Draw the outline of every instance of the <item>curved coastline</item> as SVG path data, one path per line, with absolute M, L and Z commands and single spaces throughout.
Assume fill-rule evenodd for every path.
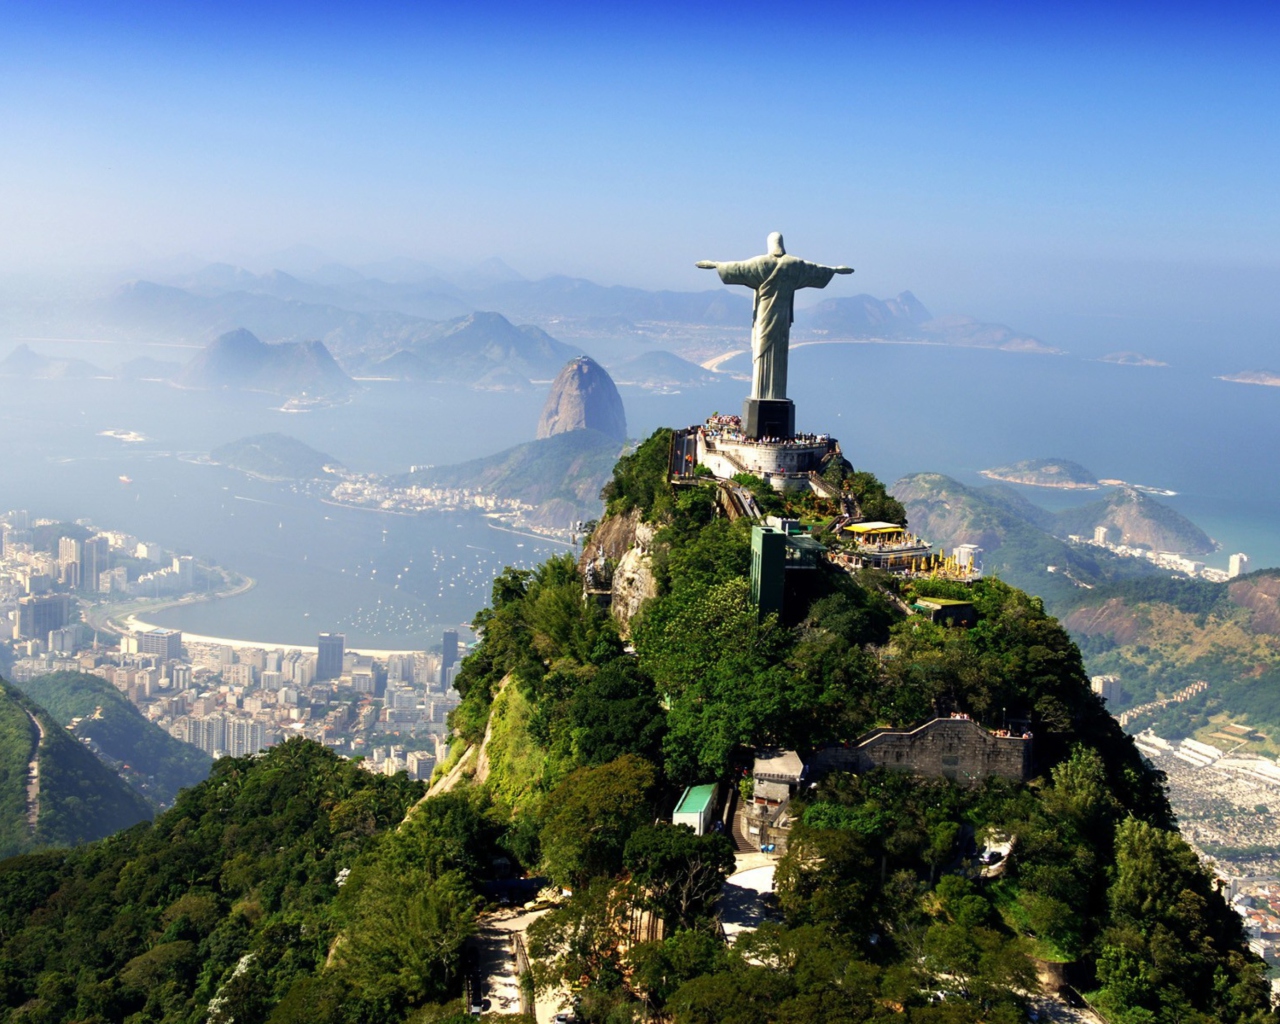
M 1031 480 L 1032 474 L 1002 474 L 992 470 L 980 470 L 978 475 L 1000 482 L 1028 486 L 1065 490 L 1098 490 L 1102 486 L 1102 482 L 1093 482 L 1053 481 L 1036 478 Z
M 314 653 L 318 650 L 317 645 L 311 645 L 220 637 L 192 633 L 182 630 L 183 643 L 191 643 L 224 646 L 236 649 L 292 650 Z M 381 649 L 358 647 L 345 648 L 352 653 L 376 657 L 412 654 L 424 649 Z M 139 619 L 136 614 L 130 613 L 124 621 L 129 630 L 144 631 L 159 628 L 168 628 Z

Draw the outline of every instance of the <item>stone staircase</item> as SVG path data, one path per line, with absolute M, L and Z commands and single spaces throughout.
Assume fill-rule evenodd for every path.
M 741 815 L 735 813 L 731 828 L 731 837 L 737 853 L 745 853 L 758 852 L 757 848 L 748 841 L 743 825 Z

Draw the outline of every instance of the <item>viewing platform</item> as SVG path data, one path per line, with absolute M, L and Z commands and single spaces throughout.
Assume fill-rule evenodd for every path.
M 864 567 L 873 568 L 895 573 L 918 571 L 925 569 L 932 549 L 929 543 L 911 533 L 903 526 L 892 523 L 873 521 L 846 525 L 842 531 L 853 541 L 853 552 Z
M 697 466 L 702 466 L 716 478 L 726 480 L 743 473 L 761 477 L 776 491 L 801 491 L 815 488 L 812 475 L 820 472 L 829 456 L 840 453 L 839 443 L 827 434 L 798 434 L 789 438 L 751 438 L 743 431 L 740 416 L 716 416 L 708 417 L 707 422 L 678 433 L 673 451 L 673 475 L 691 476 Z

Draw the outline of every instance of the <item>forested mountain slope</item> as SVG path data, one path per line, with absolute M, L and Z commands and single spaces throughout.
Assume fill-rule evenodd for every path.
M 21 685 L 24 692 L 41 705 L 64 727 L 77 720 L 73 730 L 76 738 L 89 741 L 88 746 L 114 772 L 154 806 L 171 805 L 179 790 L 206 779 L 213 760 L 201 750 L 174 738 L 144 717 L 125 696 L 100 677 L 84 673 L 61 672 L 37 677 Z
M 1280 710 L 1274 697 L 1280 682 L 1280 570 L 1264 570 L 1221 584 L 1197 580 L 1163 578 L 1127 581 L 1079 595 L 1063 612 L 1064 622 L 1080 640 L 1092 672 L 1118 674 L 1127 695 L 1126 704 L 1141 704 L 1203 679 L 1211 685 L 1203 694 L 1158 716 L 1161 734 L 1179 738 L 1207 725 L 1214 715 L 1230 715 L 1280 739 Z
M 0 852 L 6 855 L 43 847 L 80 843 L 96 839 L 150 817 L 151 807 L 64 729 L 42 708 L 7 683 L 0 682 Z
M 749 593 L 750 524 L 718 514 L 714 482 L 667 483 L 669 432 L 660 431 L 618 462 L 606 490 L 606 533 L 635 538 L 625 557 L 650 580 L 649 596 L 625 625 L 584 593 L 581 569 L 569 556 L 501 574 L 474 625 L 482 637 L 457 674 L 456 749 L 484 744 L 453 791 L 418 801 L 422 785 L 375 775 L 297 739 L 255 758 L 226 759 L 155 822 L 81 849 L 0 863 L 0 981 L 11 1021 L 387 1024 L 455 1021 L 472 963 L 467 944 L 482 904 L 524 873 L 551 880 L 551 906 L 527 927 L 532 983 L 545 994 L 568 993 L 576 1019 L 595 1024 L 661 1019 L 676 1024 L 799 1024 L 810 1021 L 963 1024 L 1025 1021 L 1037 964 L 1056 963 L 1117 1024 L 1271 1020 L 1263 964 L 1247 952 L 1240 922 L 1175 829 L 1161 780 L 1089 689 L 1079 651 L 1039 601 L 993 578 L 971 586 L 817 568 L 788 588 L 786 616 L 759 615 Z M 791 800 L 787 849 L 776 861 L 776 913 L 729 946 L 720 929 L 720 889 L 735 860 L 729 839 L 664 823 L 685 783 L 716 781 L 737 792 L 757 748 L 843 745 L 875 727 L 908 725 L 939 712 L 969 715 L 974 723 L 1022 722 L 1033 734 L 1033 779 L 975 782 L 881 770 L 830 774 Z M 978 622 L 953 629 L 901 611 L 917 596 L 970 598 Z M 994 875 L 974 860 L 976 845 L 1003 843 L 1010 854 Z M 858 486 L 885 501 L 881 485 L 863 474 Z
M 609 515 L 636 514 L 651 527 L 644 554 L 656 591 L 630 625 L 631 653 L 608 612 L 582 600 L 578 568 L 563 558 L 531 572 L 508 571 L 494 584 L 493 605 L 476 619 L 484 637 L 456 682 L 465 699 L 452 720 L 468 743 L 487 737 L 482 793 L 512 812 L 510 848 L 575 894 L 529 931 L 545 984 L 581 984 L 577 1010 L 588 1021 L 613 1021 L 657 1010 L 678 1022 L 901 1019 L 1012 1020 L 1022 1013 L 1020 990 L 1032 985 L 1029 956 L 1058 963 L 1118 1021 L 1150 1021 L 1172 1008 L 1189 1020 L 1245 1020 L 1267 1012 L 1261 964 L 1247 954 L 1238 922 L 1174 827 L 1161 780 L 1091 693 L 1078 650 L 1040 602 L 993 578 L 974 585 L 921 581 L 910 588 L 876 573 L 817 572 L 785 621 L 758 616 L 749 596 L 749 525 L 716 515 L 713 484 L 672 489 L 666 482 L 667 435 L 662 431 L 619 462 L 606 493 Z M 727 951 L 714 940 L 715 894 L 678 906 L 663 896 L 719 862 L 715 834 L 699 840 L 645 824 L 690 781 L 737 783 L 755 748 L 842 744 L 877 726 L 904 726 L 949 709 L 988 723 L 1025 720 L 1034 734 L 1035 779 L 1029 786 L 995 781 L 976 787 L 877 771 L 858 776 L 834 774 L 791 806 L 796 818 L 776 875 L 780 917 Z M 896 612 L 896 600 L 928 595 L 971 598 L 980 618 L 974 629 L 946 628 Z M 626 949 L 611 944 L 605 922 L 636 905 L 655 907 L 669 926 L 664 941 Z M 984 881 L 966 860 L 966 837 L 1012 839 L 1015 853 L 998 881 Z
M 1093 524 L 1102 524 L 1113 508 L 1137 508 L 1116 498 L 1055 514 L 1032 503 L 1011 488 L 1001 485 L 970 487 L 939 473 L 920 473 L 895 481 L 891 492 L 905 505 L 913 530 L 935 545 L 935 550 L 950 551 L 958 544 L 973 543 L 983 548 L 983 570 L 1046 600 L 1054 608 L 1073 602 L 1084 588 L 1119 579 L 1160 575 L 1162 571 L 1143 559 L 1120 558 L 1099 547 L 1068 544 L 1065 539 L 1071 532 L 1092 535 Z M 1142 509 L 1173 512 L 1143 496 Z M 1147 521 L 1139 516 L 1125 520 L 1132 525 Z

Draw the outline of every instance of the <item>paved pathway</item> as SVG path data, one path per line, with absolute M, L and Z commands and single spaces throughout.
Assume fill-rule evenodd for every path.
M 36 736 L 28 768 L 27 797 L 27 822 L 30 833 L 34 834 L 38 824 L 40 806 L 39 801 L 40 793 L 39 760 L 40 750 L 45 738 L 44 728 L 36 716 L 27 710 L 28 716 L 36 730 Z
M 520 1010 L 519 981 L 511 939 L 514 934 L 524 939 L 527 928 L 547 911 L 526 911 L 512 908 L 497 911 L 482 918 L 474 940 L 478 956 L 483 997 L 490 1001 L 489 1014 L 518 1014 Z M 536 997 L 535 1016 L 538 1024 L 551 1024 L 556 1014 L 568 1010 L 569 993 L 562 988 L 551 992 L 539 992 Z
M 738 853 L 735 859 L 735 871 L 726 881 L 720 903 L 720 918 L 727 938 L 732 943 L 741 932 L 756 929 L 765 917 L 765 896 L 773 892 L 776 861 L 772 856 L 758 852 Z

